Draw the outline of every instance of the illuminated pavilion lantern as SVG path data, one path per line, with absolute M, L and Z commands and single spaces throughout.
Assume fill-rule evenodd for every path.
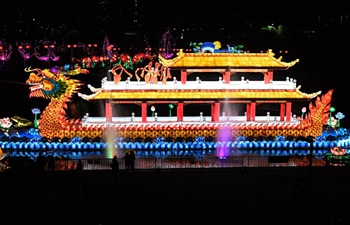
M 221 113 L 220 109 L 223 104 L 245 104 L 247 121 L 256 121 L 256 114 L 257 106 L 263 104 L 279 104 L 279 121 L 284 122 L 291 122 L 292 101 L 308 101 L 321 93 L 317 92 L 311 94 L 307 94 L 300 91 L 300 87 L 295 87 L 295 80 L 281 81 L 289 87 L 287 88 L 280 88 L 279 81 L 272 82 L 275 87 L 271 88 L 271 81 L 273 81 L 273 75 L 274 70 L 286 70 L 295 65 L 299 60 L 297 59 L 291 62 L 284 62 L 279 58 L 275 58 L 272 50 L 260 53 L 248 53 L 244 52 L 240 53 L 217 52 L 207 53 L 185 53 L 181 48 L 174 59 L 166 59 L 159 55 L 159 63 L 170 70 L 180 70 L 180 85 L 177 85 L 177 89 L 167 90 L 165 96 L 172 96 L 168 98 L 161 99 L 162 104 L 173 104 L 177 111 L 177 118 L 182 121 L 185 114 L 184 110 L 184 106 L 190 104 L 209 104 L 211 108 L 211 122 L 219 122 Z M 113 104 L 122 104 L 133 103 L 141 106 L 141 112 L 142 122 L 147 122 L 147 107 L 160 97 L 164 91 L 152 88 L 145 94 L 144 90 L 131 90 L 127 92 L 124 90 L 105 90 L 85 99 L 91 101 L 98 101 L 105 100 L 108 105 L 107 97 L 112 99 Z M 178 91 L 181 86 L 185 86 L 187 82 L 187 75 L 196 72 L 212 72 L 218 73 L 218 77 L 222 77 L 222 80 L 225 84 L 225 91 L 223 91 L 219 82 L 219 90 L 209 90 L 203 87 L 206 81 L 205 76 L 202 76 L 201 89 L 194 92 L 190 92 L 186 90 Z M 250 79 L 249 88 L 230 88 L 231 85 L 239 81 L 231 81 L 231 76 L 236 73 L 252 73 L 257 77 L 261 76 L 260 87 L 253 88 L 255 80 Z M 106 110 L 106 115 L 110 115 L 113 113 Z M 112 106 L 107 108 L 112 111 Z

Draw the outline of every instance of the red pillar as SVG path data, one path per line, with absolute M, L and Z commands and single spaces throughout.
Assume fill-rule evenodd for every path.
M 213 123 L 215 120 L 215 114 L 214 116 L 215 112 L 215 104 L 211 104 L 211 119 Z
M 185 70 L 181 70 L 181 84 L 186 84 L 187 80 L 187 71 Z
M 226 84 L 230 84 L 230 80 L 231 72 L 228 70 L 226 70 L 224 74 L 224 78 L 223 79 L 225 83 Z
M 292 106 L 292 102 L 287 102 L 286 105 L 286 121 L 290 122 L 291 120 L 291 116 Z
M 112 109 L 111 104 L 110 102 L 106 102 L 105 105 L 105 113 L 106 121 L 108 122 L 112 122 Z
M 286 104 L 284 103 L 280 103 L 280 121 L 284 121 L 285 116 L 285 112 Z
M 270 77 L 270 82 L 273 81 L 273 71 L 268 71 L 268 75 L 269 74 L 268 76 Z
M 211 118 L 212 122 L 219 122 L 220 118 L 220 102 L 215 102 L 215 103 L 211 105 Z
M 146 102 L 142 102 L 141 106 L 141 110 L 142 122 L 147 122 L 147 104 Z
M 251 116 L 251 112 L 250 114 L 251 110 L 251 103 L 246 103 L 246 121 L 250 121 Z
M 269 84 L 272 80 L 273 82 L 273 72 L 274 71 L 270 70 L 266 73 L 264 73 L 264 84 Z
M 251 102 L 250 111 L 250 121 L 255 121 L 256 120 L 255 115 L 256 117 L 256 102 Z
M 183 114 L 184 104 L 183 102 L 179 102 L 177 105 L 177 115 L 178 121 L 183 121 Z

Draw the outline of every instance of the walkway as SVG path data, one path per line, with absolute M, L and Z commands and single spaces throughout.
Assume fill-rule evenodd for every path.
M 349 197 L 347 193 L 350 187 L 349 178 L 349 171 L 347 167 L 337 168 L 314 168 L 311 173 L 305 168 L 260 168 L 243 170 L 243 168 L 226 170 L 221 169 L 199 170 L 161 171 L 157 172 L 147 171 L 137 171 L 133 173 L 126 173 L 122 170 L 117 179 L 112 176 L 111 171 L 84 171 L 80 174 L 67 172 L 58 172 L 53 176 L 45 175 L 0 173 L 0 179 L 1 183 L 0 208 L 2 224 L 8 225 L 29 223 L 38 225 L 73 224 L 93 225 L 136 224 L 225 224 L 229 223 L 244 225 L 260 224 L 307 225 L 311 224 L 326 225 L 331 225 L 333 221 L 340 220 L 344 225 L 349 223 Z M 89 197 L 83 188 L 86 181 L 98 191 Z

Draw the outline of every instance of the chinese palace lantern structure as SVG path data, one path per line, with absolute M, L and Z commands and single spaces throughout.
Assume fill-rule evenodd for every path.
M 117 82 L 102 79 L 100 87 L 94 87 L 88 84 L 91 94 L 84 94 L 79 92 L 81 84 L 78 80 L 70 79 L 62 71 L 54 73 L 49 70 L 26 70 L 32 73 L 27 83 L 40 83 L 44 81 L 44 89 L 34 88 L 31 96 L 36 97 L 54 95 L 49 106 L 44 110 L 40 118 L 39 131 L 42 136 L 53 137 L 104 137 L 109 132 L 115 137 L 151 138 L 164 137 L 169 137 L 173 139 L 200 136 L 218 138 L 224 129 L 232 136 L 276 136 L 280 135 L 289 136 L 319 136 L 322 132 L 322 128 L 329 116 L 329 108 L 333 90 L 321 96 L 321 91 L 309 94 L 300 91 L 301 86 L 297 86 L 295 80 L 289 79 L 282 81 L 274 81 L 274 70 L 287 70 L 296 64 L 299 60 L 288 62 L 283 62 L 281 57 L 276 59 L 272 50 L 262 53 L 241 53 L 226 51 L 218 51 L 207 46 L 206 51 L 187 53 L 180 50 L 174 58 L 168 59 L 159 56 L 159 62 L 148 64 L 145 68 L 136 69 L 134 75 L 129 75 L 125 81 L 121 80 Z M 72 120 L 67 118 L 64 111 L 59 108 L 65 108 L 73 93 L 77 93 L 80 97 L 88 101 L 103 101 L 105 108 L 104 122 L 100 124 L 88 124 L 86 118 Z M 154 124 L 154 118 L 150 121 L 146 111 L 155 104 L 161 104 L 172 105 L 176 111 L 176 121 L 171 123 L 164 120 Z M 134 104 L 140 106 L 141 121 L 136 123 L 133 117 L 133 123 L 120 121 L 113 116 L 113 105 Z M 187 115 L 184 105 L 209 104 L 211 113 L 209 120 L 195 123 L 184 123 Z M 220 109 L 223 104 L 245 104 L 245 113 L 242 121 L 231 121 L 223 123 L 220 119 Z M 277 122 L 263 121 L 257 121 L 256 112 L 258 104 L 279 104 L 279 116 Z M 296 122 L 292 120 L 292 103 L 296 101 L 310 101 L 308 113 L 303 116 L 303 120 Z M 194 81 L 187 81 L 188 75 L 195 72 L 199 73 L 204 72 L 219 73 L 217 81 L 206 81 L 205 77 L 198 78 Z M 234 73 L 252 73 L 261 74 L 261 80 L 249 80 L 243 78 L 237 81 L 230 79 Z M 180 79 L 173 78 L 170 73 L 180 69 Z M 52 90 L 59 91 L 61 96 L 55 95 Z M 58 90 L 63 86 L 65 90 Z M 88 73 L 84 69 L 82 73 Z M 80 72 L 75 70 L 75 74 Z

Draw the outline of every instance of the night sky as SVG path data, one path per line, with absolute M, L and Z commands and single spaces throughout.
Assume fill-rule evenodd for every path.
M 318 31 L 316 39 L 300 39 L 294 36 L 289 39 L 288 44 L 290 48 L 288 54 L 283 54 L 283 61 L 289 62 L 298 58 L 300 62 L 286 71 L 276 71 L 276 77 L 291 77 L 297 80 L 297 84 L 302 86 L 301 91 L 307 93 L 313 93 L 319 91 L 326 92 L 330 89 L 334 89 L 332 105 L 339 111 L 343 112 L 345 116 L 341 123 L 345 127 L 350 127 L 350 109 L 348 105 L 348 77 L 350 42 L 348 36 L 350 32 L 350 25 Z M 266 5 L 253 5 L 261 10 L 251 10 L 252 6 L 242 3 L 229 4 L 225 1 L 218 0 L 211 3 L 196 4 L 183 1 L 173 2 L 155 1 L 151 3 L 138 2 L 141 8 L 140 17 L 145 20 L 149 20 L 148 24 L 163 24 L 159 31 L 168 24 L 174 23 L 202 26 L 219 27 L 227 23 L 235 23 L 237 18 L 235 14 L 242 13 L 246 15 L 247 22 L 264 26 L 271 24 L 285 24 L 288 28 L 296 30 L 306 30 L 315 23 L 315 15 L 338 15 L 341 11 L 335 11 L 342 6 L 329 6 L 328 11 L 323 10 L 319 7 L 312 10 L 308 7 L 301 5 L 292 5 L 277 7 Z M 45 19 L 46 22 L 60 22 L 69 17 L 76 5 L 80 4 L 82 17 L 95 20 L 96 14 L 96 5 L 100 1 L 94 1 L 84 5 L 77 1 L 70 1 L 70 5 L 64 4 L 50 5 L 46 9 L 30 2 L 11 1 L 7 6 L 8 10 L 0 16 L 7 21 L 11 18 L 15 21 L 18 16 L 16 10 L 19 6 L 24 8 L 37 18 Z M 0 80 L 8 80 L 1 83 L 2 107 L 0 117 L 17 115 L 32 116 L 27 111 L 34 105 L 40 103 L 30 101 L 26 98 L 28 91 L 27 87 L 22 84 L 27 78 L 28 74 L 20 72 L 16 75 L 0 70 Z M 277 49 L 273 49 L 277 59 L 280 55 Z M 109 5 L 114 11 L 114 2 L 110 1 Z M 38 100 L 42 104 L 47 104 L 45 100 Z M 234 31 L 237 27 L 228 27 Z M 215 40 L 202 40 L 207 41 L 217 41 Z M 221 37 L 217 36 L 219 42 Z

